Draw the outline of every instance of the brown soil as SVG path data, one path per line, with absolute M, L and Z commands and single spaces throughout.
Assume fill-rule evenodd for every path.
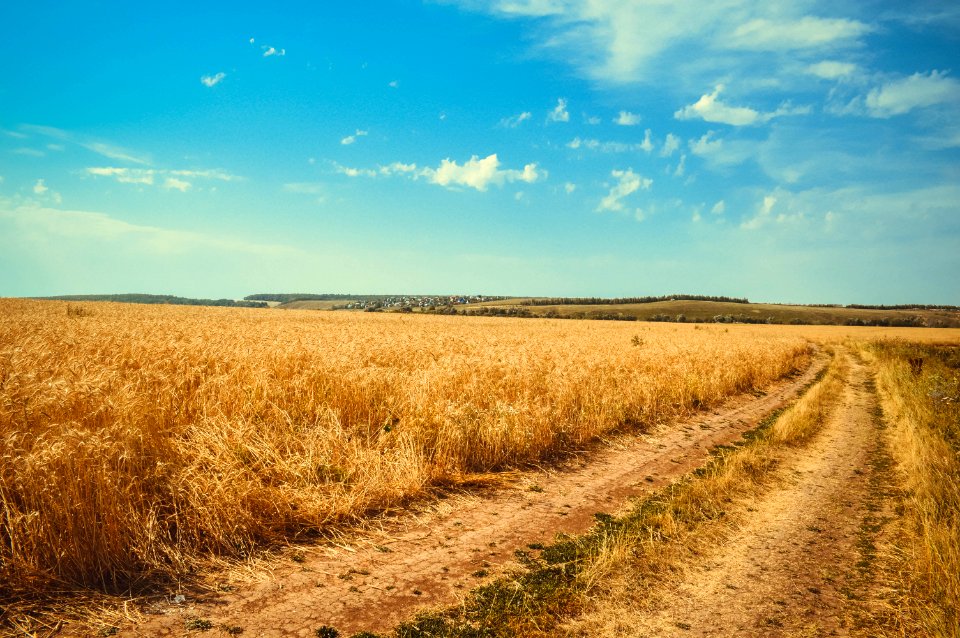
M 713 446 L 731 443 L 773 411 L 795 397 L 825 364 L 820 356 L 804 374 L 775 384 L 763 396 L 741 395 L 709 413 L 700 414 L 684 422 L 666 425 L 647 435 L 620 437 L 591 452 L 579 455 L 563 467 L 524 473 L 506 488 L 439 499 L 427 510 L 381 521 L 380 529 L 356 533 L 346 542 L 312 547 L 272 570 L 268 579 L 215 595 L 195 595 L 184 591 L 185 601 L 176 603 L 173 596 L 149 606 L 141 623 L 122 629 L 120 636 L 185 636 L 188 619 L 208 619 L 225 634 L 225 627 L 243 628 L 243 636 L 267 637 L 312 636 L 321 624 L 336 627 L 344 637 L 361 630 L 383 632 L 425 607 L 455 604 L 463 593 L 506 568 L 515 550 L 536 542 L 550 542 L 558 532 L 579 533 L 591 527 L 595 513 L 618 510 L 629 497 L 650 492 L 703 464 Z M 826 537 L 818 534 L 817 543 L 826 543 Z
M 599 623 L 605 635 L 657 637 L 662 636 L 854 636 L 859 612 L 853 602 L 871 593 L 857 590 L 863 585 L 856 566 L 870 559 L 857 546 L 864 533 L 862 524 L 871 517 L 871 456 L 878 439 L 873 415 L 877 401 L 866 368 L 851 359 L 851 372 L 838 406 L 812 443 L 791 453 L 778 469 L 779 484 L 761 497 L 743 505 L 743 525 L 729 533 L 726 541 L 685 569 L 680 580 L 648 594 L 651 605 Z

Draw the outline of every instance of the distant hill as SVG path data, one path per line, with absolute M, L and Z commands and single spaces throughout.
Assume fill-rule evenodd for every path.
M 204 299 L 188 298 L 169 295 L 160 295 L 133 293 L 127 294 L 91 295 L 66 295 L 43 297 L 35 297 L 35 299 L 87 302 L 100 301 L 126 303 L 157 304 L 184 305 L 259 308 L 266 308 L 268 304 L 261 301 L 239 301 L 231 299 Z

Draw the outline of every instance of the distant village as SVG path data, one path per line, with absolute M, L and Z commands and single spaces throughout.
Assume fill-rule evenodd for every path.
M 505 297 L 478 295 L 457 295 L 415 296 L 403 295 L 401 296 L 390 296 L 349 301 L 341 306 L 335 306 L 336 309 L 375 311 L 380 310 L 412 310 L 416 308 L 427 310 L 449 306 L 474 304 L 486 301 L 501 300 Z

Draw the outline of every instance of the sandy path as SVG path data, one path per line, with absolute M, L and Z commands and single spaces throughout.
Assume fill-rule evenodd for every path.
M 849 616 L 844 608 L 852 570 L 858 558 L 857 543 L 860 524 L 867 512 L 870 455 L 878 437 L 872 414 L 877 402 L 865 366 L 850 358 L 851 371 L 839 405 L 811 444 L 796 451 L 778 470 L 784 479 L 781 485 L 749 505 L 746 522 L 714 553 L 689 569 L 681 583 L 663 596 L 650 611 L 631 616 L 619 636 L 849 636 Z
M 381 530 L 355 536 L 347 545 L 314 547 L 300 564 L 288 563 L 277 568 L 269 580 L 215 596 L 195 598 L 188 593 L 185 604 L 159 603 L 139 626 L 124 629 L 122 636 L 186 636 L 185 620 L 199 616 L 219 625 L 243 627 L 243 636 L 271 637 L 312 636 L 319 625 L 335 626 L 345 637 L 359 630 L 385 631 L 423 607 L 455 604 L 463 593 L 499 571 L 512 559 L 514 550 L 531 543 L 551 541 L 557 532 L 578 533 L 590 528 L 596 512 L 610 512 L 622 506 L 628 497 L 652 491 L 703 463 L 713 446 L 732 442 L 774 410 L 795 397 L 825 364 L 823 355 L 804 374 L 775 384 L 761 397 L 746 395 L 735 397 L 717 409 L 681 423 L 670 424 L 647 436 L 620 438 L 557 469 L 526 473 L 510 487 L 477 495 L 439 500 L 431 510 L 383 521 Z

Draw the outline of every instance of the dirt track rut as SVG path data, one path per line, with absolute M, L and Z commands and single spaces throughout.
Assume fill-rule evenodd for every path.
M 853 572 L 858 561 L 863 559 L 858 550 L 862 522 L 868 514 L 870 498 L 870 458 L 878 440 L 874 417 L 876 398 L 866 366 L 845 355 L 852 366 L 838 405 L 813 441 L 789 455 L 778 470 L 782 483 L 757 500 L 747 503 L 744 524 L 730 534 L 728 541 L 687 569 L 682 581 L 652 596 L 658 601 L 647 610 L 629 614 L 604 631 L 617 636 L 837 636 L 856 635 L 847 602 L 850 596 L 861 598 Z
M 122 636 L 186 636 L 185 620 L 199 616 L 219 625 L 242 627 L 244 637 L 308 637 L 321 625 L 335 626 L 344 636 L 360 630 L 385 631 L 423 607 L 455 604 L 462 594 L 509 565 L 515 549 L 552 540 L 558 532 L 583 533 L 594 522 L 594 513 L 617 511 L 629 497 L 655 490 L 703 463 L 712 447 L 734 441 L 774 410 L 796 397 L 825 364 L 822 355 L 802 374 L 774 385 L 763 396 L 739 395 L 713 411 L 638 437 L 623 437 L 581 456 L 563 468 L 526 473 L 508 488 L 439 500 L 430 510 L 383 521 L 380 529 L 359 534 L 347 543 L 317 547 L 306 553 L 303 563 L 279 566 L 268 580 L 215 596 L 195 597 L 188 593 L 185 602 L 156 604 L 141 624 L 121 631 Z

